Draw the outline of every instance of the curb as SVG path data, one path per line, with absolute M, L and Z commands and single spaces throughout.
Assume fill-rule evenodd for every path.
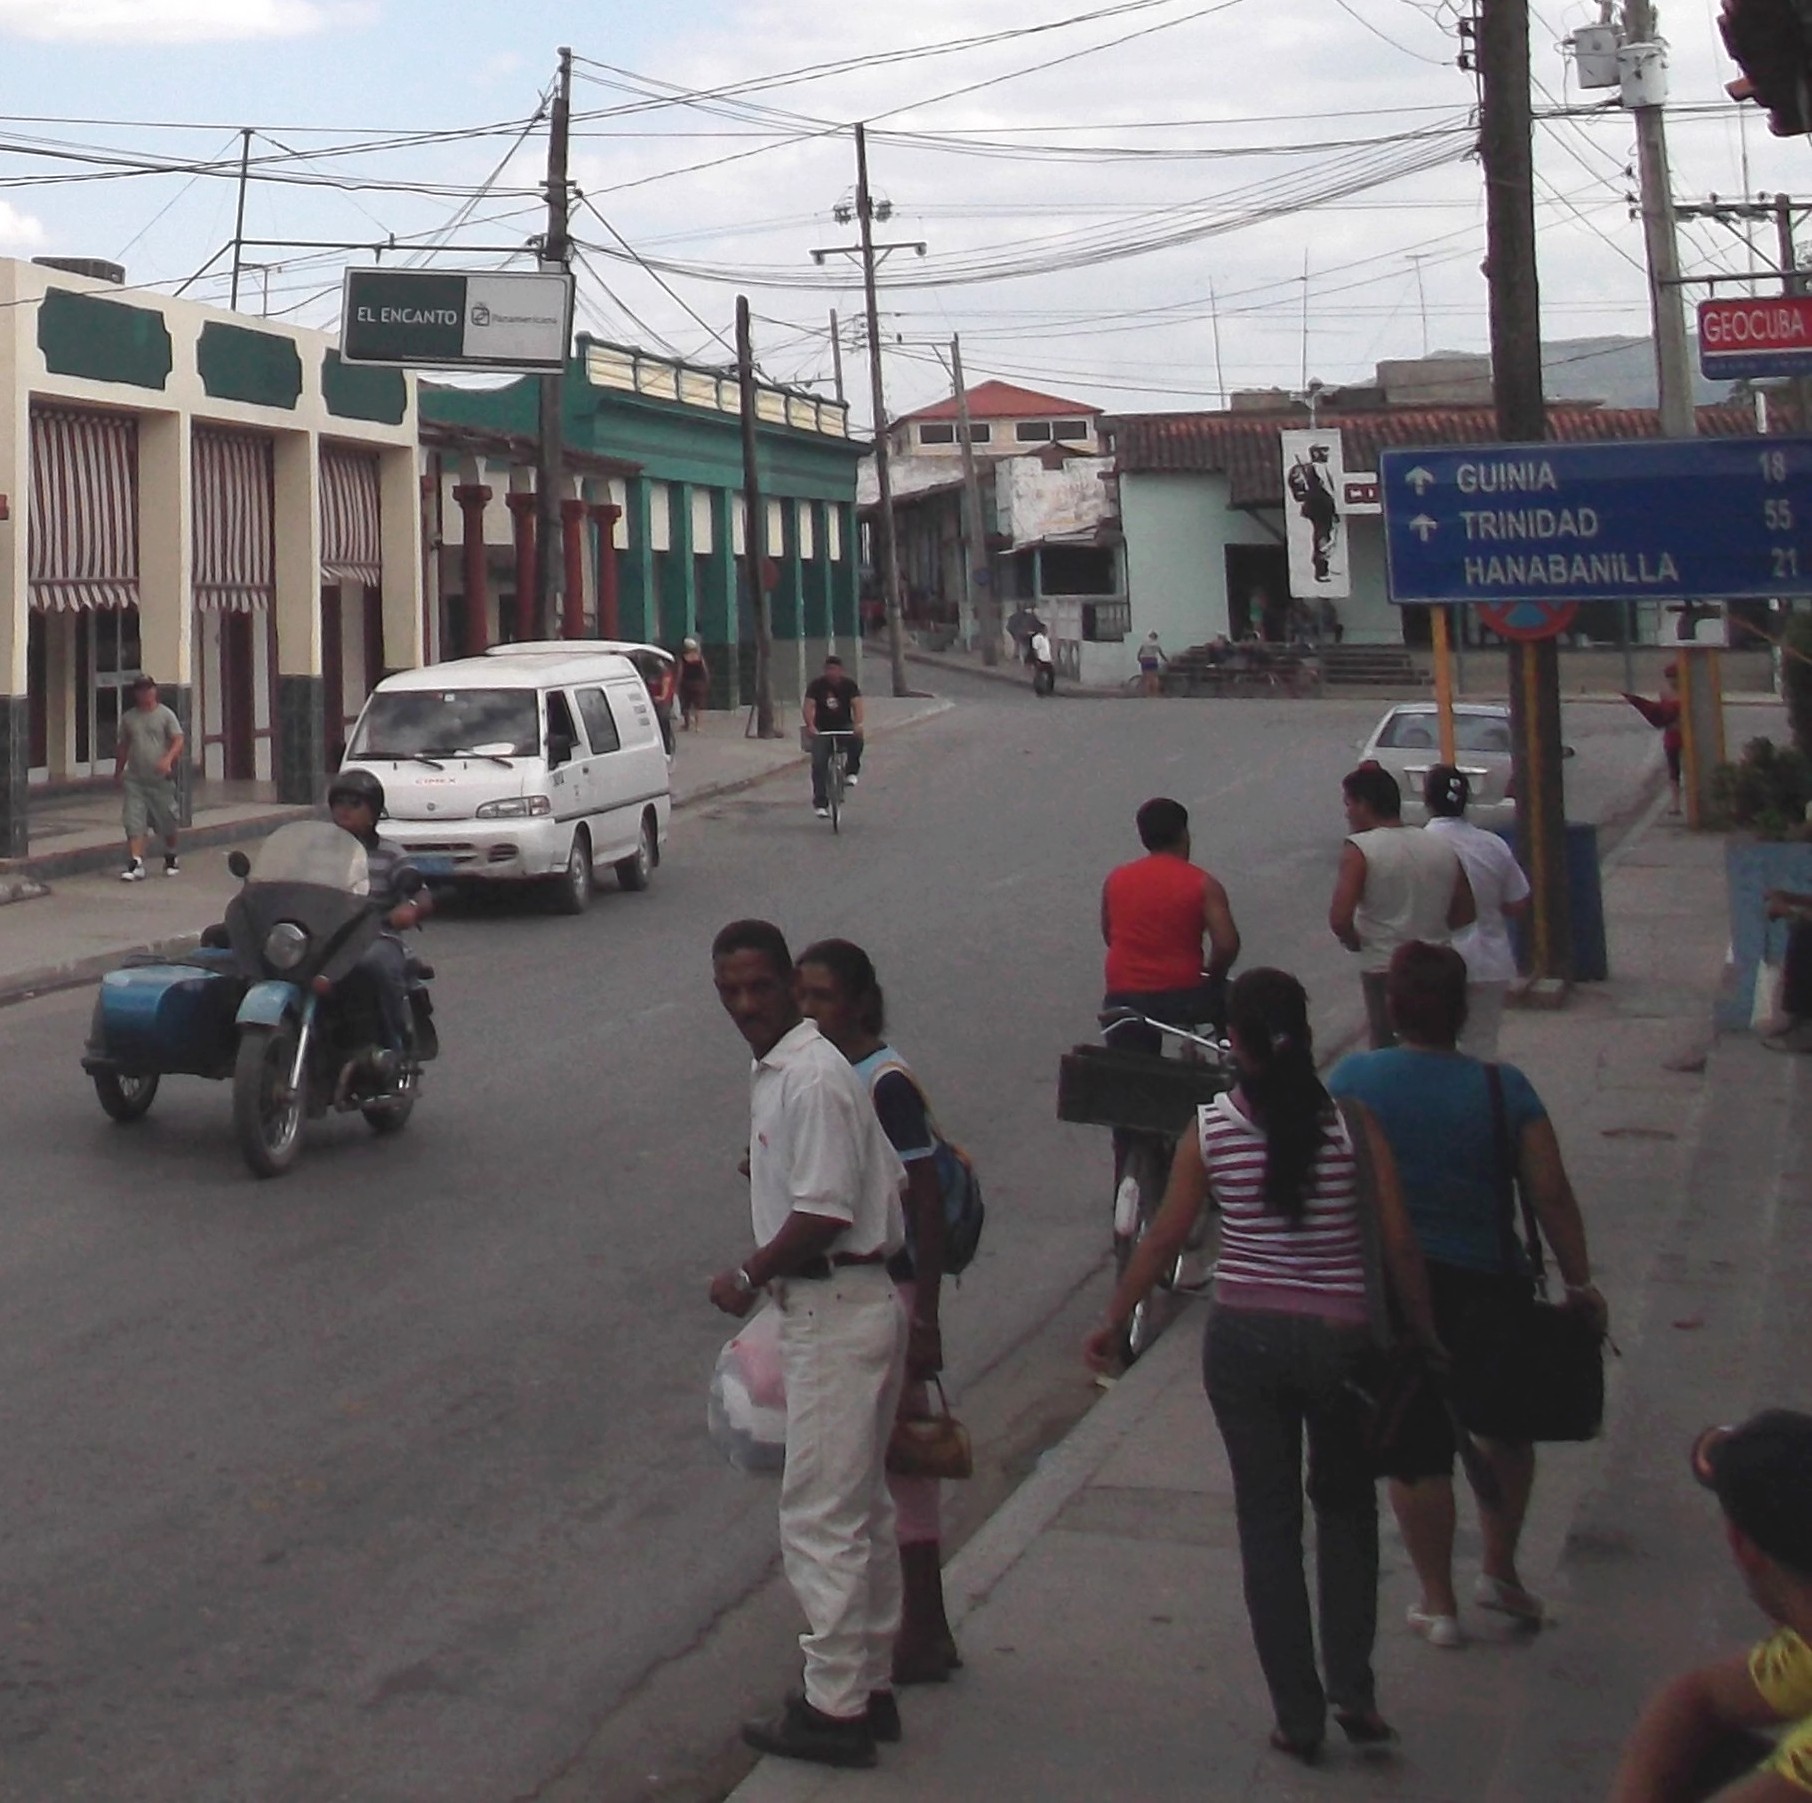
M 200 928 L 101 952 L 12 975 L 0 975 L 0 1008 L 95 982 L 128 959 L 143 957 L 163 958 L 183 955 L 200 943 Z M 707 784 L 672 804 L 676 813 L 753 787 L 774 777 L 806 766 L 810 759 L 803 751 L 761 772 Z M 948 698 L 935 698 L 938 704 L 911 718 L 873 728 L 870 737 L 884 737 L 914 728 L 951 710 L 956 704 Z M 263 816 L 225 832 L 211 843 L 228 844 L 240 838 L 258 837 L 295 816 L 288 814 L 265 826 Z

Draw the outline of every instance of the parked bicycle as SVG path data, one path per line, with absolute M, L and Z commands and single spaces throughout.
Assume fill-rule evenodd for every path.
M 1230 1051 L 1223 1039 L 1188 1026 L 1158 1020 L 1131 1009 L 1113 1009 L 1100 1015 L 1104 1043 L 1078 1045 L 1061 1060 L 1057 1112 L 1062 1120 L 1115 1128 L 1112 1229 L 1116 1272 L 1122 1272 L 1159 1211 L 1177 1143 L 1193 1126 L 1197 1109 L 1231 1086 L 1235 1080 Z M 1124 1360 L 1130 1364 L 1154 1342 L 1167 1317 L 1166 1297 L 1194 1290 L 1186 1280 L 1188 1263 L 1201 1252 L 1200 1234 L 1187 1245 L 1164 1276 L 1157 1291 L 1135 1310 L 1125 1326 Z M 1136 1027 L 1148 1038 L 1153 1029 L 1178 1050 L 1174 1056 L 1117 1046 L 1113 1036 Z

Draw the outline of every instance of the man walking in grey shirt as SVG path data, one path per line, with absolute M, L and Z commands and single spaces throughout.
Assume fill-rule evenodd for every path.
M 123 786 L 123 822 L 129 858 L 120 880 L 133 883 L 146 878 L 143 856 L 153 829 L 162 839 L 165 877 L 179 874 L 177 847 L 178 826 L 175 769 L 186 741 L 177 715 L 159 700 L 155 679 L 141 674 L 132 685 L 133 706 L 121 715 L 117 733 L 115 784 Z

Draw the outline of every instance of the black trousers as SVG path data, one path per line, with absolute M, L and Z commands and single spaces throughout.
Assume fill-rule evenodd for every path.
M 1812 1019 L 1812 923 L 1795 923 L 1790 927 L 1783 967 L 1781 1007 L 1784 1013 L 1796 1019 Z

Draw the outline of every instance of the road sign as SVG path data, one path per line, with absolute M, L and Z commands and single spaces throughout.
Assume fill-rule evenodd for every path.
M 1381 458 L 1389 597 L 1398 604 L 1785 597 L 1812 594 L 1812 438 L 1747 438 L 1530 445 L 1512 444 L 1385 451 Z
M 1570 626 L 1577 612 L 1578 603 L 1522 601 L 1499 604 L 1482 604 L 1477 612 L 1480 622 L 1504 639 L 1531 642 L 1558 636 Z
M 1701 372 L 1708 378 L 1735 380 L 1812 372 L 1812 294 L 1706 301 L 1698 305 L 1698 340 Z
M 340 353 L 346 363 L 432 368 L 559 372 L 565 367 L 571 333 L 574 282 L 562 272 L 457 272 L 347 269 L 344 282 Z

